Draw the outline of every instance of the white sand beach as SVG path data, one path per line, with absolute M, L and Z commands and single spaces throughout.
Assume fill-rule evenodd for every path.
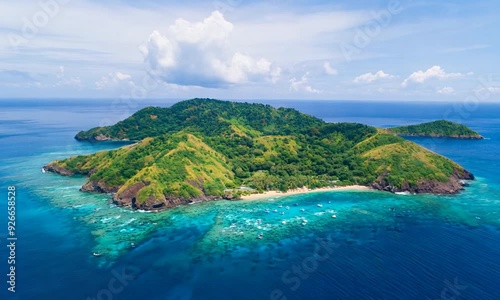
M 267 191 L 263 193 L 254 194 L 242 196 L 241 197 L 242 200 L 253 200 L 267 198 L 282 196 L 287 196 L 299 194 L 312 193 L 318 192 L 339 191 L 344 191 L 367 190 L 373 190 L 370 188 L 365 186 L 355 185 L 349 186 L 327 187 L 315 189 L 301 188 L 287 191 L 286 193 L 279 191 Z

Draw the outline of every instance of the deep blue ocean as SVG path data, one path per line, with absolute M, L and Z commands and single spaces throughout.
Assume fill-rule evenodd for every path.
M 221 201 L 191 205 L 156 214 L 132 211 L 111 205 L 109 195 L 86 194 L 78 191 L 86 178 L 69 178 L 41 172 L 41 167 L 52 160 L 119 147 L 121 143 L 97 143 L 76 142 L 73 138 L 78 131 L 101 125 L 111 125 L 147 105 L 170 106 L 172 101 L 149 100 L 136 103 L 108 100 L 0 100 L 0 299 L 34 299 L 39 300 L 80 299 L 340 299 L 500 299 L 500 104 L 442 103 L 399 103 L 340 101 L 260 101 L 276 106 L 292 107 L 330 122 L 356 122 L 382 127 L 417 123 L 446 118 L 469 126 L 487 138 L 479 141 L 417 138 L 413 141 L 454 160 L 475 174 L 477 178 L 462 194 L 452 196 L 400 195 L 371 191 L 335 191 L 240 202 Z M 8 291 L 7 191 L 9 185 L 16 188 L 16 213 L 15 294 Z M 265 213 L 265 209 L 281 209 L 287 214 Z M 309 221 L 306 227 L 300 224 L 305 217 Z M 255 238 L 260 233 L 264 233 L 264 240 Z M 94 258 L 94 251 L 103 255 Z

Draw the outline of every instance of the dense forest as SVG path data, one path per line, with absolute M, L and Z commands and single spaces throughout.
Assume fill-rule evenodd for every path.
M 219 198 L 236 198 L 242 193 L 249 192 L 241 186 L 252 187 L 255 191 L 274 190 L 284 191 L 300 187 L 316 188 L 325 186 L 358 184 L 391 191 L 433 192 L 432 187 L 439 187 L 438 192 L 450 193 L 457 192 L 460 187 L 455 184 L 458 179 L 473 178 L 471 174 L 455 163 L 402 138 L 366 125 L 350 123 L 328 123 L 292 109 L 282 108 L 277 109 L 268 105 L 230 102 L 208 99 L 194 99 L 177 103 L 169 108 L 149 107 L 141 110 L 125 120 L 109 127 L 101 127 L 78 133 L 76 138 L 80 140 L 135 140 L 135 144 L 113 150 L 51 162 L 45 169 L 63 174 L 83 174 L 89 176 L 89 181 L 82 189 L 88 191 L 113 192 L 116 203 L 138 208 L 153 209 L 170 207 L 192 201 Z
M 264 135 L 283 135 L 300 133 L 305 128 L 323 125 L 325 121 L 301 113 L 296 110 L 287 108 L 274 109 L 269 105 L 229 102 L 209 99 L 193 99 L 180 102 L 169 108 L 153 107 L 147 107 L 137 112 L 130 117 L 112 126 L 95 128 L 88 131 L 81 131 L 76 136 L 76 140 L 112 139 L 141 140 L 147 137 L 153 137 L 176 132 L 184 130 L 205 136 L 231 135 L 234 131 L 241 127 L 245 136 L 254 137 Z
M 441 137 L 453 138 L 472 139 L 484 139 L 481 135 L 464 125 L 444 120 L 440 120 L 438 121 L 430 122 L 416 125 L 404 126 L 392 128 L 388 129 L 388 132 L 404 136 L 418 136 Z

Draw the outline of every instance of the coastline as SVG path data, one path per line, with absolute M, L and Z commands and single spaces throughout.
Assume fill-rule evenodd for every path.
M 290 190 L 286 192 L 276 191 L 268 191 L 261 193 L 254 194 L 241 196 L 239 200 L 255 200 L 268 198 L 273 197 L 289 196 L 294 195 L 312 193 L 320 192 L 339 191 L 359 191 L 374 190 L 371 188 L 366 186 L 356 185 L 352 185 L 348 186 L 330 187 L 326 187 L 315 189 L 301 188 Z

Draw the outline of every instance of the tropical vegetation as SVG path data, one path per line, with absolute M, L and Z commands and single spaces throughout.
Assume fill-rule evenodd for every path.
M 273 190 L 284 191 L 300 187 L 316 188 L 325 186 L 358 184 L 369 186 L 376 182 L 382 182 L 393 189 L 416 188 L 423 181 L 449 182 L 454 174 L 467 174 L 464 169 L 452 161 L 393 134 L 363 124 L 347 123 L 327 123 L 319 119 L 288 108 L 274 108 L 269 105 L 229 102 L 209 99 L 194 99 L 177 103 L 170 108 L 151 107 L 145 108 L 113 126 L 95 128 L 78 133 L 76 138 L 80 140 L 130 140 L 136 143 L 118 149 L 73 157 L 48 164 L 49 169 L 69 170 L 73 173 L 86 175 L 91 183 L 99 186 L 112 187 L 117 191 L 115 197 L 132 194 L 133 205 L 150 201 L 156 207 L 167 206 L 175 199 L 187 202 L 193 199 L 234 198 L 245 191 L 239 187 L 246 186 L 258 191 Z

